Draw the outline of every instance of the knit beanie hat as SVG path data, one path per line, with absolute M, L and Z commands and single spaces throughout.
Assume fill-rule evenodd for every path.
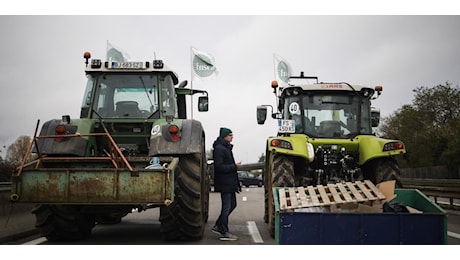
M 230 129 L 223 127 L 220 128 L 220 132 L 219 136 L 223 138 L 224 138 L 233 132 Z

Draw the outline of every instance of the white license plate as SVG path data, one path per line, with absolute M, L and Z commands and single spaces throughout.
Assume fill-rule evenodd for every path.
M 295 120 L 279 120 L 278 123 L 279 129 L 279 133 L 295 133 Z
M 112 62 L 112 64 L 111 68 L 114 69 L 143 69 L 144 67 L 144 62 Z

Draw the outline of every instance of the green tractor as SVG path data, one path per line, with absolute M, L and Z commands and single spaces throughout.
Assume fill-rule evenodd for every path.
M 103 61 L 91 58 L 90 52 L 85 52 L 87 84 L 82 103 L 80 119 L 73 119 L 67 115 L 44 123 L 38 136 L 39 120 L 37 124 L 33 140 L 24 158 L 33 153 L 35 159 L 28 163 L 24 161 L 13 174 L 11 200 L 15 203 L 32 203 L 38 205 L 31 211 L 36 217 L 36 225 L 42 236 L 51 241 L 87 239 L 96 224 L 107 225 L 119 223 L 129 213 L 155 208 L 160 210 L 161 233 L 166 240 L 197 240 L 202 239 L 209 212 L 209 178 L 206 171 L 205 132 L 199 120 L 187 119 L 186 97 L 199 93 L 198 111 L 208 111 L 207 91 L 185 88 L 187 81 L 179 83 L 177 75 L 160 60 L 133 62 Z
M 288 85 L 281 89 L 276 81 L 272 81 L 272 88 L 277 98 L 278 112 L 273 112 L 273 107 L 269 105 L 261 105 L 257 107 L 257 118 L 258 124 L 264 124 L 269 106 L 272 111 L 272 118 L 278 120 L 278 132 L 276 137 L 269 137 L 266 144 L 266 157 L 264 169 L 265 205 L 264 221 L 268 223 L 270 234 L 274 237 L 275 219 L 274 203 L 272 191 L 274 187 L 292 187 L 326 185 L 330 183 L 351 182 L 365 179 L 370 180 L 375 184 L 394 179 L 397 187 L 402 187 L 400 179 L 400 170 L 395 157 L 405 154 L 405 147 L 402 141 L 379 138 L 373 132 L 373 127 L 378 127 L 380 114 L 378 109 L 372 107 L 371 102 L 381 94 L 382 86 L 372 88 L 340 82 L 336 83 L 319 83 L 317 77 L 306 77 L 302 71 L 300 76 L 290 76 Z M 315 80 L 313 84 L 307 82 Z

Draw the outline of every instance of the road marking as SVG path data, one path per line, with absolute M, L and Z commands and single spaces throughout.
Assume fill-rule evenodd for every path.
M 247 201 L 247 197 L 245 196 L 243 196 L 242 199 L 242 201 Z
M 460 234 L 459 234 L 452 232 L 448 231 L 447 234 L 448 236 L 458 239 L 460 239 Z
M 255 222 L 253 221 L 248 221 L 247 224 L 249 232 L 253 239 L 254 243 L 262 243 L 264 242 L 258 230 Z
M 47 241 L 47 239 L 43 237 L 37 239 L 21 244 L 24 245 L 38 245 Z

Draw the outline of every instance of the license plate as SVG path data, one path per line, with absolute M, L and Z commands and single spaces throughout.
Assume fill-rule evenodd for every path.
M 295 133 L 295 120 L 279 120 L 278 123 L 279 129 L 279 133 Z
M 144 62 L 112 62 L 111 67 L 109 68 L 114 69 L 144 69 Z

